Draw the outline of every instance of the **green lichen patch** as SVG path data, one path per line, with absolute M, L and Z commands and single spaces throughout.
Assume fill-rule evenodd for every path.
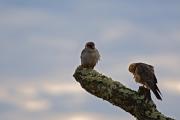
M 169 118 L 160 113 L 156 108 L 156 106 L 152 100 L 146 100 L 145 97 L 143 90 L 147 90 L 143 88 L 137 92 L 128 88 L 122 84 L 118 81 L 111 80 L 113 79 L 111 78 L 106 76 L 102 74 L 101 74 L 95 70 L 84 68 L 83 69 L 80 65 L 76 70 L 73 76 L 76 80 L 76 81 L 80 83 L 82 87 L 83 88 L 88 92 L 113 104 L 121 108 L 137 118 L 137 120 L 175 120 L 171 118 Z

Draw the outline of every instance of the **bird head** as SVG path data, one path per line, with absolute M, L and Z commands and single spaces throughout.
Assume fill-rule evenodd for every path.
M 94 42 L 87 42 L 85 46 L 85 48 L 95 49 L 95 45 Z
M 133 63 L 129 65 L 129 72 L 134 73 L 136 68 L 136 63 Z

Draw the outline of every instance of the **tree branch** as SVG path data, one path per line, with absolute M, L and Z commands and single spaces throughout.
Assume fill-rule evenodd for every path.
M 90 69 L 82 68 L 80 65 L 76 70 L 73 76 L 76 80 L 76 81 L 80 83 L 82 87 L 83 88 L 88 92 L 111 103 L 112 104 L 117 106 L 128 112 L 136 118 L 138 119 L 136 120 L 174 120 L 174 119 L 167 117 L 161 113 L 156 109 L 156 105 L 154 103 L 151 99 L 146 99 L 146 97 L 142 94 L 145 89 L 144 90 L 141 86 L 138 92 L 137 92 L 126 87 L 124 85 L 117 81 L 113 81 L 112 79 L 101 74 L 94 70 Z

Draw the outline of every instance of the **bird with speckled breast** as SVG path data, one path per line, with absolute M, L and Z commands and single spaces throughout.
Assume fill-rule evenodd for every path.
M 133 63 L 129 65 L 129 72 L 131 72 L 134 76 L 135 81 L 139 83 L 144 84 L 142 85 L 147 87 L 146 88 L 150 89 L 155 95 L 157 99 L 162 100 L 161 95 L 161 93 L 157 85 L 157 79 L 154 72 L 154 67 L 151 65 L 149 65 L 145 63 Z

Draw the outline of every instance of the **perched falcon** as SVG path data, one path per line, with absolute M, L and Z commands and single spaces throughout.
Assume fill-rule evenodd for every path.
M 84 49 L 82 50 L 81 55 L 81 66 L 85 68 L 89 68 L 93 69 L 97 63 L 98 61 L 99 59 L 100 61 L 100 55 L 98 51 L 95 47 L 95 44 L 92 42 L 87 42 Z
M 143 63 L 133 63 L 131 64 L 130 64 L 129 68 L 129 72 L 131 72 L 134 76 L 136 82 L 143 84 L 143 86 L 145 85 L 148 89 L 152 90 L 155 95 L 157 99 L 162 100 L 161 95 L 160 97 L 161 93 L 157 85 L 155 84 L 157 84 L 157 80 L 155 75 L 154 72 L 154 67 L 150 65 Z

